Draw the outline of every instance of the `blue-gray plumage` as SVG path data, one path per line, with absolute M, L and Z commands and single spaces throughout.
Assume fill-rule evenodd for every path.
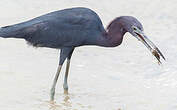
M 131 16 L 124 16 L 118 17 L 111 22 L 105 30 L 99 16 L 95 12 L 90 9 L 86 8 L 79 7 L 77 8 L 71 8 L 57 11 L 53 12 L 47 14 L 33 19 L 25 22 L 13 25 L 0 28 L 0 37 L 7 38 L 19 38 L 24 39 L 30 44 L 36 47 L 46 47 L 58 49 L 61 49 L 60 56 L 59 66 L 51 89 L 51 100 L 54 100 L 55 88 L 58 77 L 65 59 L 67 59 L 67 65 L 65 75 L 64 84 L 63 86 L 66 93 L 68 90 L 68 86 L 67 82 L 68 74 L 70 63 L 70 59 L 75 47 L 86 45 L 94 45 L 108 47 L 114 47 L 119 45 L 122 43 L 123 37 L 126 32 L 130 33 L 144 44 L 153 54 L 157 59 L 160 63 L 160 56 L 164 59 L 164 57 L 157 47 L 145 36 L 143 32 L 143 28 L 140 22 L 135 18 Z

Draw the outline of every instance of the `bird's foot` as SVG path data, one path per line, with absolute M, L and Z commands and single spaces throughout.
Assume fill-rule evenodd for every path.
M 64 92 L 64 94 L 68 94 L 68 85 L 67 84 L 63 84 Z
M 64 89 L 64 94 L 67 95 L 68 95 L 68 89 Z

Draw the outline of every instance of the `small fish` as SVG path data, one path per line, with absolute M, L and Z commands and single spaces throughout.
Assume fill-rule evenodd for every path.
M 152 49 L 152 53 L 156 58 L 158 61 L 159 66 L 161 64 L 162 64 L 160 60 L 160 56 L 157 50 L 156 49 Z

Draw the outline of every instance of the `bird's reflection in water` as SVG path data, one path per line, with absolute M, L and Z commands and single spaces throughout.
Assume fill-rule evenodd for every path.
M 56 101 L 50 101 L 49 104 L 50 105 L 49 108 L 51 110 L 60 110 L 65 108 L 66 110 L 69 109 L 70 110 L 71 107 L 72 109 L 72 102 L 71 102 L 69 94 L 64 94 L 64 96 L 62 97 L 64 97 L 62 102 L 59 104 L 58 105 Z
M 50 110 L 76 110 L 89 109 L 91 110 L 92 108 L 92 106 L 90 105 L 84 104 L 84 105 L 80 103 L 79 103 L 81 100 L 82 99 L 80 99 L 83 94 L 81 94 L 77 97 L 76 95 L 70 94 L 60 94 L 58 98 L 60 100 L 54 101 L 47 101 L 47 106 L 49 107 L 46 107 Z M 41 106 L 46 106 L 46 103 L 42 103 L 45 104 Z M 79 101 L 78 103 L 78 99 Z M 85 94 L 84 95 L 85 97 Z
M 72 107 L 72 103 L 68 94 L 65 94 L 64 96 L 63 103 L 61 103 L 63 106 L 68 107 Z
M 52 110 L 56 110 L 61 108 L 61 106 L 56 104 L 56 102 L 54 101 L 49 101 L 49 109 Z

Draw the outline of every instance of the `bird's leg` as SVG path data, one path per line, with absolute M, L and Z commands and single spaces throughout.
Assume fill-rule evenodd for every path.
M 65 74 L 63 87 L 64 89 L 64 93 L 67 94 L 68 94 L 68 86 L 67 82 L 69 70 L 70 64 L 70 59 L 67 59 L 67 62 Z
M 74 48 L 70 48 L 67 47 L 63 48 L 62 48 L 60 52 L 60 57 L 59 64 L 56 75 L 55 76 L 51 90 L 51 94 L 49 95 L 51 95 L 50 100 L 53 101 L 54 100 L 55 90 L 56 85 L 61 69 L 63 64 L 66 58 L 70 59 L 72 54 L 74 50 Z M 68 70 L 66 71 L 67 75 L 65 75 L 66 79 L 65 77 L 66 81 L 66 85 L 67 83 Z M 69 70 L 69 65 L 68 67 L 69 62 L 67 62 L 67 67 Z
M 52 102 L 54 100 L 55 90 L 56 84 L 61 70 L 62 66 L 63 65 L 59 65 L 57 71 L 56 75 L 55 76 L 51 90 L 50 99 Z

